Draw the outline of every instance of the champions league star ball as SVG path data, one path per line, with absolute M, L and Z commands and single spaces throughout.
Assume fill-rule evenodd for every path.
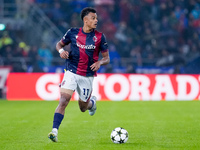
M 111 133 L 111 136 L 110 136 L 113 143 L 119 143 L 117 144 L 126 143 L 128 139 L 128 133 L 125 129 L 121 127 L 119 127 L 115 128 Z

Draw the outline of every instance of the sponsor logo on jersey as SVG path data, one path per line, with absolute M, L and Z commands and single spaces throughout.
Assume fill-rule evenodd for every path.
M 77 43 L 77 46 L 83 49 L 95 49 L 96 47 L 96 46 L 92 44 L 90 45 L 83 45 L 79 43 Z

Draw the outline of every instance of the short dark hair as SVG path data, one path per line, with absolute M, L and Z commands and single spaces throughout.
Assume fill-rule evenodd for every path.
M 83 21 L 83 18 L 91 12 L 94 13 L 96 13 L 96 10 L 95 9 L 90 7 L 88 7 L 84 8 L 81 12 L 81 18 Z

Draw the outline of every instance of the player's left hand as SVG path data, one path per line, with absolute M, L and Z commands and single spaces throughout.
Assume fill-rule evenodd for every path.
M 100 62 L 98 61 L 94 63 L 90 66 L 90 67 L 92 71 L 98 71 L 98 70 L 100 67 Z

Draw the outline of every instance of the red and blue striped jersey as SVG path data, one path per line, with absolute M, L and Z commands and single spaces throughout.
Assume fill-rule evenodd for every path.
M 85 33 L 82 28 L 73 28 L 69 29 L 63 37 L 62 40 L 63 44 L 67 45 L 71 43 L 69 55 L 69 59 L 66 59 L 66 69 L 70 71 L 79 75 L 86 76 L 96 76 L 96 72 L 92 71 L 90 67 L 93 63 L 98 61 L 100 51 L 102 53 L 103 53 L 108 51 L 108 47 L 104 34 L 95 30 L 89 33 Z

